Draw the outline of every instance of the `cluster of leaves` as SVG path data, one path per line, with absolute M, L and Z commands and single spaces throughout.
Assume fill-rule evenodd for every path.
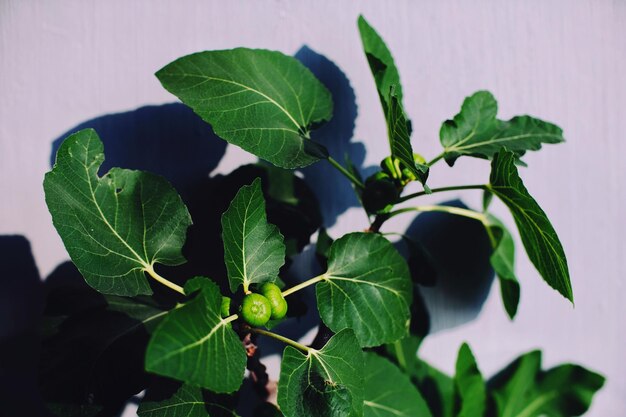
M 593 394 L 602 386 L 603 377 L 572 364 L 541 371 L 539 352 L 527 353 L 486 384 L 467 345 L 460 348 L 455 377 L 448 377 L 417 358 L 416 353 L 424 333 L 416 324 L 419 307 L 416 293 L 420 280 L 395 248 L 379 231 L 386 219 L 410 211 L 438 211 L 469 217 L 482 223 L 492 245 L 491 263 L 500 281 L 503 302 L 509 317 L 515 317 L 521 289 L 514 271 L 514 239 L 503 223 L 487 211 L 493 195 L 510 209 L 526 252 L 545 282 L 573 302 L 566 257 L 556 233 L 542 209 L 526 189 L 516 169 L 524 152 L 564 140 L 559 127 L 526 115 L 506 121 L 496 119 L 497 103 L 491 94 L 483 91 L 466 98 L 460 113 L 443 124 L 440 133 L 443 153 L 429 162 L 414 154 L 410 139 L 411 125 L 403 107 L 403 93 L 397 68 L 384 41 L 362 17 L 358 24 L 369 65 L 373 74 L 387 124 L 390 149 L 385 175 L 363 182 L 357 169 L 337 163 L 324 146 L 310 139 L 310 131 L 332 117 L 333 105 L 329 91 L 297 60 L 277 52 L 242 48 L 197 53 L 178 59 L 156 73 L 163 86 L 204 119 L 220 137 L 281 168 L 294 170 L 325 159 L 348 178 L 360 199 L 383 198 L 381 209 L 367 209 L 372 221 L 368 232 L 350 233 L 334 241 L 320 230 L 317 249 L 325 268 L 322 274 L 292 286 L 283 277 L 285 260 L 304 245 L 293 245 L 267 218 L 268 194 L 293 204 L 293 173 L 268 167 L 278 181 L 263 185 L 259 178 L 240 188 L 221 217 L 225 277 L 189 276 L 182 286 L 162 276 L 164 267 L 184 264 L 183 248 L 192 218 L 181 198 L 165 179 L 146 172 L 115 168 L 100 177 L 98 171 L 104 159 L 104 147 L 94 130 L 83 130 L 68 137 L 58 150 L 55 166 L 44 178 L 45 197 L 54 222 L 71 258 L 89 286 L 103 294 L 101 310 L 130 317 L 107 334 L 95 355 L 99 358 L 110 345 L 141 329 L 144 337 L 134 341 L 147 371 L 132 388 L 149 388 L 139 407 L 140 416 L 233 416 L 246 367 L 258 378 L 253 341 L 258 337 L 272 337 L 285 343 L 278 385 L 278 409 L 265 404 L 264 414 L 278 416 L 485 416 L 578 416 L 589 407 Z M 292 306 L 298 291 L 314 285 L 320 319 L 327 334 L 322 343 L 306 346 L 272 331 L 279 321 L 257 328 L 242 320 L 241 300 L 265 283 L 277 283 Z M 443 158 L 450 166 L 462 155 L 492 160 L 488 184 L 430 189 L 426 184 L 431 166 Z M 486 193 L 483 211 L 441 206 L 393 207 L 424 194 L 472 187 Z M 65 415 L 106 415 L 91 390 L 65 402 L 56 397 L 51 409 Z M 48 336 L 57 347 L 59 334 L 73 326 L 60 314 Z M 422 184 L 424 191 L 402 196 L 405 187 L 414 180 Z M 160 284 L 173 291 L 165 303 L 154 286 Z M 228 315 L 222 312 L 223 296 L 232 297 L 234 303 Z M 396 192 L 378 194 L 379 181 L 386 181 Z

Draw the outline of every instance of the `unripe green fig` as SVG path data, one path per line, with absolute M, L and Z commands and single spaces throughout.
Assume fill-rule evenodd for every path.
M 230 316 L 230 312 L 231 298 L 223 296 L 222 295 L 221 310 L 221 316 L 224 318 Z
M 399 179 L 401 176 L 400 160 L 388 156 L 382 160 L 380 165 L 383 171 L 384 172 L 394 179 Z
M 277 320 L 282 319 L 286 314 L 288 309 L 288 305 L 284 297 L 283 297 L 281 289 L 277 285 L 273 283 L 265 283 L 260 287 L 259 292 L 269 300 L 271 307 L 271 320 Z
M 256 327 L 265 325 L 269 321 L 271 314 L 271 305 L 269 300 L 261 294 L 252 293 L 246 295 L 243 299 L 241 309 L 242 318 L 249 324 Z

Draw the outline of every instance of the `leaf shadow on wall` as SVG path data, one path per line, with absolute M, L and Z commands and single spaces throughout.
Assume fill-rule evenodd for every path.
M 36 378 L 39 353 L 39 339 L 38 328 L 43 308 L 43 286 L 31 250 L 29 241 L 23 236 L 15 235 L 0 236 L 0 261 L 3 267 L 3 271 L 0 277 L 0 343 L 0 384 L 0 403 L 2 407 L 0 414 L 10 416 L 24 415 L 41 416 L 45 415 L 45 410 L 37 389 Z
M 366 168 L 362 166 L 365 159 L 366 149 L 363 143 L 353 141 L 353 135 L 357 113 L 356 97 L 348 79 L 338 66 L 329 59 L 304 45 L 295 55 L 331 92 L 334 105 L 332 119 L 327 123 L 312 131 L 311 135 L 312 139 L 324 145 L 336 160 L 345 165 L 344 159 L 346 155 L 363 175 L 371 174 L 375 168 L 371 167 Z M 323 161 L 301 170 L 307 183 L 315 192 L 319 200 L 323 202 L 321 209 L 325 227 L 330 227 L 336 223 L 338 216 L 345 212 L 348 208 L 360 206 L 355 193 L 350 183 L 334 168 L 327 162 Z
M 428 262 L 436 273 L 436 277 L 431 285 L 420 286 L 420 291 L 429 311 L 431 323 L 430 333 L 434 333 L 459 326 L 474 320 L 480 312 L 494 280 L 494 273 L 489 260 L 492 250 L 488 237 L 481 223 L 475 220 L 445 213 L 429 212 L 418 215 L 410 224 L 404 234 L 420 244 L 429 254 Z M 440 203 L 440 205 L 467 208 L 459 199 Z M 397 243 L 399 250 L 407 255 L 406 245 Z

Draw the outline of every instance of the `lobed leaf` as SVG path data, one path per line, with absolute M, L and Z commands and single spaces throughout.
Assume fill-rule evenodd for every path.
M 406 262 L 389 241 L 375 233 L 350 233 L 335 241 L 330 248 L 328 268 L 321 282 L 316 285 L 317 304 L 320 315 L 325 324 L 335 332 L 348 328 L 353 329 L 361 346 L 375 346 L 396 341 L 407 335 L 410 318 L 410 307 L 413 295 L 412 283 Z
M 503 149 L 495 155 L 491 165 L 490 183 L 487 188 L 507 205 L 513 216 L 519 230 L 522 242 L 530 259 L 546 282 L 573 303 L 573 295 L 566 257 L 560 241 L 546 214 L 528 192 L 518 174 L 515 164 L 515 153 Z M 504 266 L 498 263 L 498 267 Z
M 367 371 L 365 379 L 364 410 L 364 417 L 395 417 L 400 416 L 433 417 L 425 401 L 407 375 L 386 359 L 368 351 L 365 355 L 365 367 Z
M 70 136 L 60 145 L 54 167 L 45 177 L 44 186 L 46 201 L 55 226 L 71 258 L 89 285 L 102 293 L 129 296 L 152 293 L 144 271 L 152 269 L 154 264 L 177 265 L 185 262 L 181 249 L 185 241 L 187 228 L 191 225 L 191 217 L 180 197 L 169 183 L 162 177 L 145 172 L 114 168 L 102 177 L 98 176 L 98 170 L 104 160 L 103 145 L 95 131 L 91 129 L 84 129 Z
M 444 148 L 444 158 L 451 167 L 459 156 L 465 155 L 490 159 L 503 147 L 513 151 L 516 157 L 521 157 L 527 150 L 540 150 L 543 143 L 552 144 L 563 142 L 562 130 L 556 125 L 528 116 L 518 116 L 507 121 L 503 121 L 496 118 L 497 110 L 497 103 L 492 94 L 486 91 L 479 91 L 464 100 L 461 110 L 453 119 L 444 122 L 440 130 L 440 141 Z
M 604 385 L 604 378 L 600 375 L 579 366 L 570 364 L 561 365 L 546 371 L 541 371 L 541 352 L 533 351 L 521 356 L 490 381 L 489 386 L 495 402 L 495 416 L 500 417 L 571 417 L 581 415 L 587 411 L 594 395 Z
M 229 320 L 222 318 L 220 314 L 222 296 L 217 285 L 207 278 L 197 277 L 187 282 L 184 289 L 186 294 L 198 293 L 192 300 L 170 312 L 155 330 L 147 348 L 145 362 L 146 370 L 219 393 L 229 393 L 237 390 L 242 382 L 247 359 L 245 351 L 239 338 L 232 328 Z
M 459 417 L 481 417 L 485 415 L 487 396 L 485 382 L 478 368 L 474 357 L 471 350 L 465 342 L 461 347 L 458 354 L 456 365 L 456 374 L 454 379 L 456 391 L 460 401 L 461 407 L 457 415 Z
M 258 177 L 250 185 L 242 187 L 232 201 L 228 209 L 222 216 L 222 235 L 224 247 L 224 259 L 226 264 L 231 292 L 235 292 L 242 283 L 244 290 L 248 290 L 249 285 L 275 281 L 281 268 L 285 261 L 285 247 L 282 236 L 277 227 L 267 222 L 265 201 L 261 187 L 261 181 Z
M 347 329 L 339 332 L 333 336 L 321 350 L 311 349 L 306 355 L 294 348 L 289 346 L 284 350 L 278 389 L 278 403 L 285 417 L 359 417 L 363 415 L 363 354 L 354 333 Z
M 304 167 L 328 156 L 327 148 L 308 139 L 308 133 L 312 126 L 331 119 L 333 105 L 330 93 L 303 64 L 294 58 L 275 51 L 255 49 L 237 48 L 232 50 L 208 51 L 192 54 L 178 59 L 158 71 L 156 75 L 164 87 L 192 109 L 205 121 L 210 124 L 217 135 L 229 142 L 280 167 L 287 168 Z

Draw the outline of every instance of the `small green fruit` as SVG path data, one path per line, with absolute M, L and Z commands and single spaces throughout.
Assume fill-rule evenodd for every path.
M 271 307 L 271 320 L 277 320 L 282 319 L 286 314 L 288 309 L 288 305 L 284 297 L 283 297 L 281 289 L 277 285 L 273 283 L 265 283 L 260 287 L 259 292 L 269 300 Z
M 261 294 L 252 293 L 247 295 L 243 298 L 241 309 L 242 318 L 249 324 L 256 327 L 265 325 L 269 321 L 271 314 L 271 305 L 269 300 Z
M 221 316 L 224 318 L 230 316 L 230 312 L 231 298 L 223 296 L 222 298 L 221 307 Z

